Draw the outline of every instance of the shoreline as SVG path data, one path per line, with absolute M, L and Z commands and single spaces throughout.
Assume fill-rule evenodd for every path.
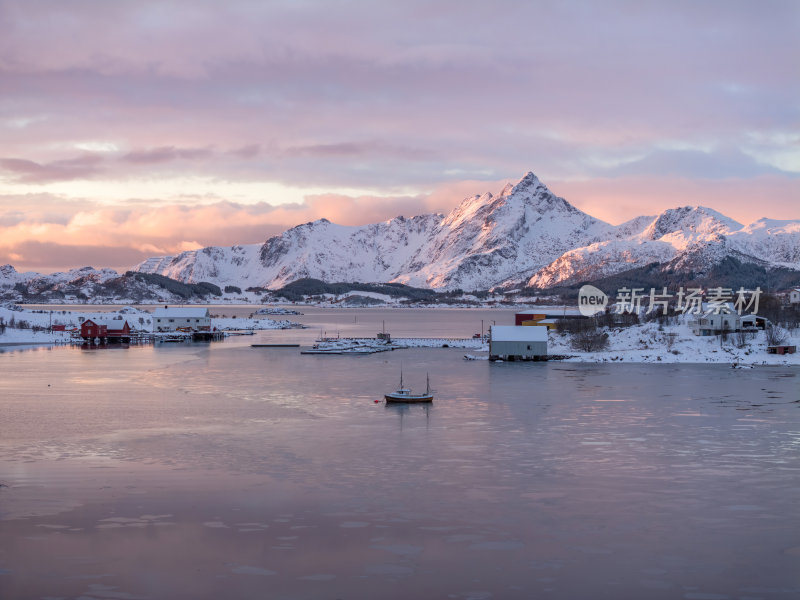
M 471 354 L 472 358 L 465 358 L 465 360 L 474 360 L 478 362 L 490 362 L 499 364 L 520 363 L 557 363 L 595 365 L 656 365 L 673 366 L 677 365 L 696 366 L 708 366 L 713 365 L 735 369 L 750 369 L 772 367 L 791 367 L 800 368 L 800 360 L 792 362 L 785 360 L 738 361 L 734 360 L 680 360 L 660 358 L 649 355 L 642 357 L 615 357 L 604 356 L 570 355 L 564 358 L 536 361 L 489 361 L 487 352 L 480 350 L 472 350 L 481 354 Z M 47 347 L 62 346 L 79 347 L 79 344 L 55 341 L 45 342 L 0 342 L 0 349 L 32 349 L 36 347 Z M 398 350 L 436 349 L 449 350 L 470 350 L 470 348 L 451 346 L 446 348 L 436 345 L 427 346 L 423 345 L 398 348 Z
M 662 325 L 652 321 L 626 327 L 603 327 L 607 340 L 607 347 L 590 351 L 576 350 L 572 333 L 548 331 L 547 354 L 562 357 L 557 362 L 591 364 L 633 363 L 652 364 L 718 364 L 743 368 L 762 366 L 800 366 L 800 354 L 771 354 L 767 352 L 767 343 L 764 331 L 748 332 L 747 339 L 736 341 L 731 333 L 727 338 L 694 335 L 690 321 L 685 317 Z M 59 324 L 73 328 L 84 318 L 111 314 L 96 312 L 98 305 L 72 306 L 58 314 L 54 311 L 0 307 L 0 315 L 8 325 L 0 338 L 0 349 L 21 349 L 73 345 L 69 331 L 48 332 L 47 326 Z M 470 320 L 462 320 L 457 328 L 435 336 L 418 328 L 406 326 L 396 339 L 408 348 L 440 348 L 445 345 L 481 355 L 488 350 L 486 343 L 469 337 Z M 291 328 L 291 321 L 234 314 L 230 316 L 220 315 L 212 317 L 212 323 L 220 331 L 242 330 L 265 331 Z M 140 308 L 125 306 L 116 311 L 147 331 L 152 327 L 151 315 Z M 373 324 L 359 318 L 344 337 L 356 339 L 371 338 Z M 481 327 L 487 318 L 504 322 L 509 319 L 509 309 L 495 308 L 490 315 L 482 315 Z M 340 307 L 317 307 L 320 313 L 327 315 L 351 314 L 352 308 L 345 310 Z M 785 345 L 800 345 L 800 330 L 785 331 Z M 281 340 L 310 345 L 308 336 L 287 334 Z M 26 327 L 18 330 L 11 326 L 12 318 Z M 369 314 L 378 307 L 365 307 L 360 314 Z M 428 308 L 433 313 L 455 307 Z M 328 328 L 340 326 L 334 320 L 325 324 Z M 456 342 L 452 338 L 459 333 L 466 336 Z M 250 310 L 250 305 L 239 305 L 240 309 Z M 317 327 L 306 324 L 306 329 Z

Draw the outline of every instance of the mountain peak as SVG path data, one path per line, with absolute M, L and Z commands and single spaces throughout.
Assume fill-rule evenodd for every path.
M 766 218 L 762 218 L 749 224 L 746 228 L 749 231 L 753 232 L 757 230 L 762 230 L 768 233 L 784 233 L 790 231 L 800 231 L 800 220 L 781 220 Z
M 523 177 L 516 185 L 506 185 L 501 196 L 505 199 L 505 204 L 520 208 L 525 207 L 543 215 L 547 213 L 578 216 L 597 220 L 584 213 L 564 199 L 554 194 L 534 173 L 529 171 Z
M 742 228 L 741 224 L 730 218 L 710 208 L 699 206 L 685 206 L 676 208 L 667 209 L 657 216 L 644 232 L 646 239 L 657 240 L 667 235 L 681 232 L 685 234 L 729 234 Z
M 543 185 L 541 181 L 532 171 L 528 171 L 520 180 L 517 185 L 519 186 L 524 184 L 527 185 L 536 185 L 538 184 Z
M 550 191 L 533 172 L 529 171 L 515 184 L 508 183 L 503 189 L 501 193 L 502 197 L 528 192 L 532 194 L 542 191 L 550 193 Z
M 507 197 L 513 194 L 529 191 L 529 190 L 534 192 L 540 189 L 550 192 L 545 185 L 538 178 L 532 171 L 528 171 L 516 184 L 508 183 L 502 189 L 498 197 L 502 198 Z

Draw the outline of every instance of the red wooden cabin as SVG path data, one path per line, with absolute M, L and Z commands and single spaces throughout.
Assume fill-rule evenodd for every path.
M 129 337 L 131 330 L 127 320 L 111 320 L 87 319 L 81 325 L 81 338 L 88 339 L 101 338 L 101 339 Z

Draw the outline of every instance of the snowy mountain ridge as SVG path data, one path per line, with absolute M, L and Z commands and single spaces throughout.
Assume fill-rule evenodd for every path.
M 186 283 L 210 282 L 218 286 L 255 287 L 275 289 L 300 278 L 314 278 L 329 282 L 392 282 L 442 290 L 471 290 L 524 285 L 543 288 L 594 280 L 655 263 L 690 272 L 706 270 L 726 257 L 770 268 L 783 266 L 800 271 L 800 220 L 761 219 L 746 226 L 708 207 L 684 206 L 666 210 L 657 215 L 641 216 L 615 226 L 590 216 L 554 194 L 530 171 L 516 185 L 508 184 L 496 196 L 490 192 L 468 197 L 446 215 L 428 214 L 408 218 L 401 216 L 379 223 L 360 226 L 344 226 L 322 219 L 296 226 L 259 244 L 212 247 L 144 260 L 133 271 L 162 275 Z M 0 286 L 31 279 L 35 274 L 19 274 L 9 266 L 0 268 Z M 62 278 L 88 277 L 86 270 L 72 270 Z M 104 269 L 92 277 L 107 278 L 115 272 Z
M 569 250 L 609 235 L 611 226 L 584 213 L 555 195 L 531 172 L 515 185 L 508 185 L 497 195 L 487 193 L 466 198 L 448 215 L 429 214 L 411 218 L 399 217 L 380 223 L 363 226 L 340 226 L 323 219 L 294 227 L 260 245 L 213 248 L 184 252 L 175 256 L 150 259 L 134 268 L 139 271 L 157 273 L 186 282 L 211 281 L 219 285 L 256 286 L 276 288 L 296 279 L 308 277 L 331 281 L 358 281 L 397 282 L 419 287 L 442 289 L 484 289 L 509 281 L 523 281 Z
M 699 254 L 716 261 L 720 253 L 710 253 L 707 248 L 725 241 L 723 254 L 733 252 L 738 260 L 800 269 L 800 221 L 760 220 L 746 226 L 710 208 L 692 205 L 669 209 L 657 215 L 637 217 L 616 227 L 586 214 L 554 194 L 530 171 L 515 185 L 507 184 L 497 196 L 489 192 L 468 197 L 447 215 L 424 215 L 411 218 L 398 217 L 381 223 L 357 227 L 336 225 L 324 219 L 297 226 L 259 245 L 210 248 L 147 260 L 134 269 L 159 274 L 187 282 L 212 281 L 218 285 L 257 286 L 274 289 L 305 276 L 330 281 L 396 282 L 438 289 L 483 289 L 500 285 L 527 285 L 544 288 L 598 278 L 653 263 L 698 264 L 689 257 Z

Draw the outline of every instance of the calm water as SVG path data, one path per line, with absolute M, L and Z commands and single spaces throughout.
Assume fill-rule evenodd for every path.
M 684 598 L 699 600 L 800 597 L 800 382 L 796 368 L 733 370 L 721 366 L 591 365 L 465 361 L 455 349 L 406 350 L 361 357 L 300 356 L 296 349 L 251 349 L 249 343 L 313 339 L 321 331 L 373 335 L 383 324 L 395 335 L 468 336 L 480 329 L 480 320 L 511 323 L 511 313 L 495 311 L 309 311 L 300 320 L 314 326 L 310 330 L 266 332 L 207 345 L 168 345 L 93 351 L 65 348 L 0 353 L 0 482 L 0 563 L 0 598 L 567 598 L 571 599 Z M 374 401 L 397 383 L 401 361 L 407 382 L 421 389 L 428 371 L 437 394 L 433 406 L 390 407 Z

